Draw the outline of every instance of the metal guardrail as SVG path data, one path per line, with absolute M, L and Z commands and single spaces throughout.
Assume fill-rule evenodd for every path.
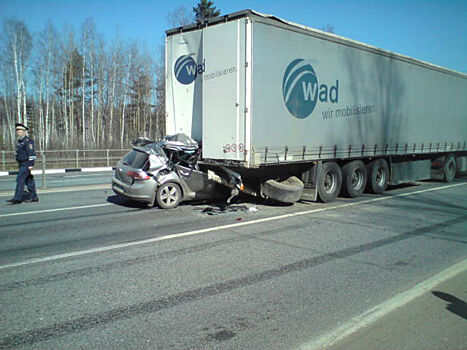
M 129 151 L 129 149 L 104 149 L 100 150 L 58 150 L 36 151 L 35 169 L 51 169 L 97 167 L 106 167 L 115 166 L 119 159 Z M 17 170 L 17 164 L 14 151 L 0 151 L 0 162 L 2 171 L 12 171 Z

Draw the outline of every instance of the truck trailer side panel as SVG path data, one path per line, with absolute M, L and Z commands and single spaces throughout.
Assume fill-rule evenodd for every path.
M 398 146 L 398 153 L 412 152 L 414 144 L 418 153 L 423 143 L 427 153 L 431 143 L 432 151 L 447 144 L 455 148 L 467 141 L 467 77 L 432 69 L 353 46 L 340 44 L 305 33 L 258 21 L 253 25 L 253 71 L 252 144 L 256 152 L 253 161 L 256 165 L 268 163 L 267 151 L 271 162 L 300 160 L 304 145 L 306 154 L 322 151 L 337 149 L 344 157 L 350 147 L 350 156 L 358 155 L 363 150 L 363 156 L 373 151 L 375 146 L 382 151 L 387 147 L 393 151 Z

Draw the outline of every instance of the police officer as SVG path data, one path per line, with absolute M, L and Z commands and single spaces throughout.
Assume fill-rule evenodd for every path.
M 16 189 L 14 197 L 7 201 L 13 204 L 18 204 L 24 202 L 38 202 L 39 200 L 36 191 L 35 183 L 33 175 L 31 173 L 36 157 L 33 140 L 27 136 L 28 127 L 20 123 L 15 124 L 15 125 L 18 142 L 16 149 L 16 159 L 19 165 L 19 170 L 16 181 Z M 24 194 L 24 185 L 26 184 L 28 190 L 28 194 L 26 198 L 23 198 Z

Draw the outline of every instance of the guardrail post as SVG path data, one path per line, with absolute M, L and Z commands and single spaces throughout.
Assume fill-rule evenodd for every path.
M 45 172 L 46 166 L 46 160 L 45 153 L 42 149 L 41 151 L 42 165 L 42 189 L 46 189 L 46 176 Z
M 76 164 L 75 168 L 79 168 L 79 150 L 76 150 L 76 161 L 75 165 Z
M 2 168 L 4 172 L 6 169 L 6 164 L 5 155 L 5 151 L 2 150 Z
M 107 167 L 111 166 L 110 165 L 109 155 L 109 151 L 110 150 L 106 149 L 106 155 L 107 163 Z

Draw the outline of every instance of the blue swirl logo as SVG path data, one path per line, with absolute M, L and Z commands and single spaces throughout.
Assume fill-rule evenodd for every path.
M 311 64 L 303 59 L 296 59 L 288 65 L 283 77 L 282 90 L 285 105 L 290 113 L 297 118 L 303 119 L 309 116 L 315 108 L 318 98 L 318 89 L 319 89 L 317 76 Z
M 174 73 L 177 80 L 182 84 L 187 85 L 192 83 L 196 79 L 197 75 L 197 67 L 196 63 L 192 57 L 187 55 L 182 55 L 184 56 L 179 57 L 176 62 L 174 68 Z

